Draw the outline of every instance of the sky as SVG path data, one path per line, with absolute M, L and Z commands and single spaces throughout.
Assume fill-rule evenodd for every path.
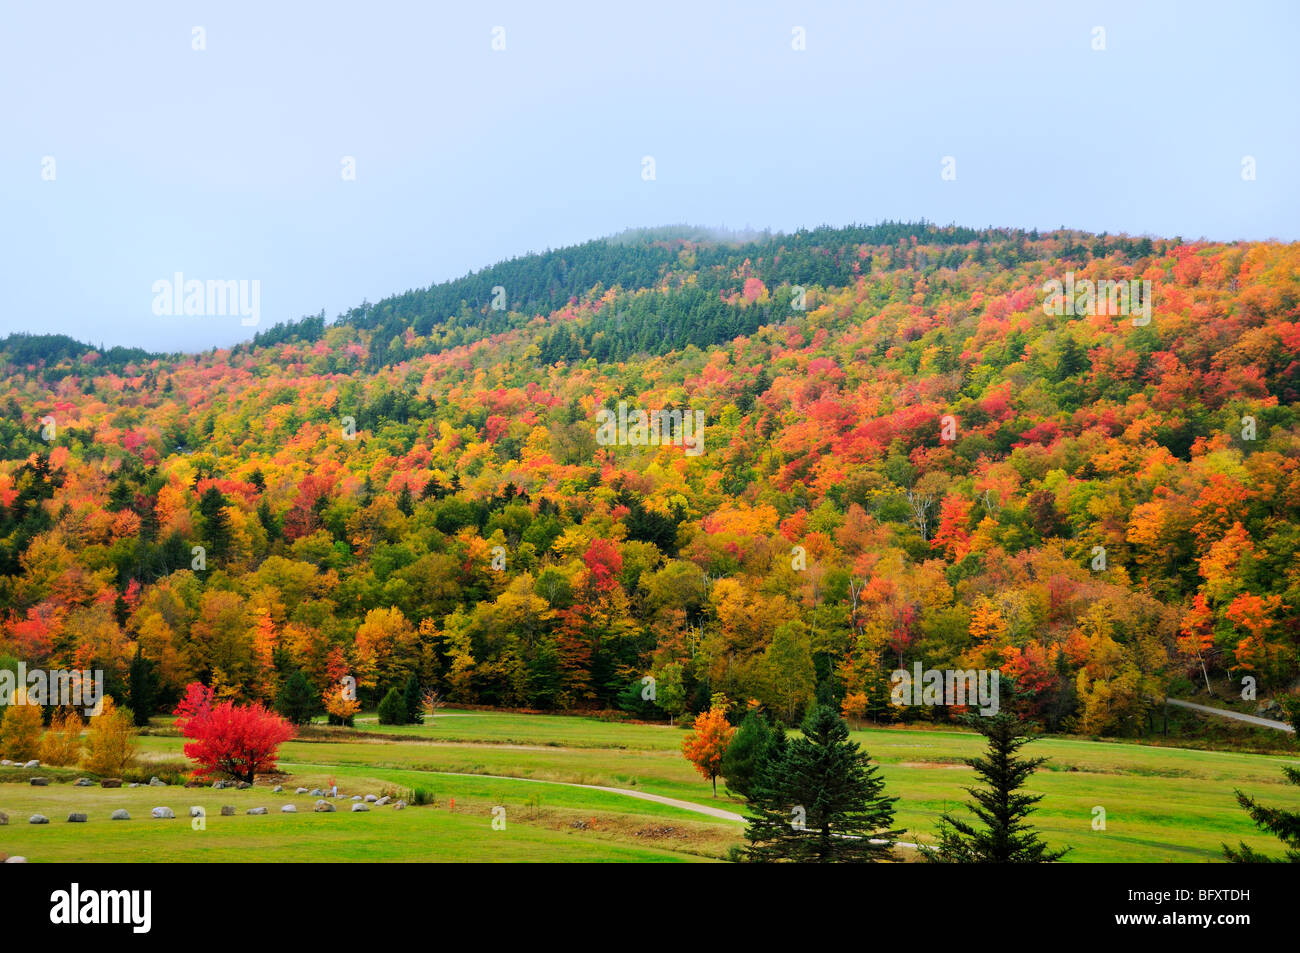
M 324 311 L 329 318 L 359 303 L 457 277 L 515 255 L 573 244 L 633 227 L 673 223 L 782 230 L 894 219 L 1221 240 L 1300 239 L 1300 4 L 1292 2 L 948 3 L 805 2 L 471 3 L 64 2 L 0 1 L 0 332 L 63 333 L 91 343 L 173 351 L 229 346 L 274 323 Z M 220 313 L 168 314 L 160 290 L 179 273 L 185 282 L 244 282 L 258 309 L 213 306 Z

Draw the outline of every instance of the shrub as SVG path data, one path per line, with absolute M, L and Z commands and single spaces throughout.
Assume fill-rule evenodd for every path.
M 395 688 L 391 688 L 381 701 L 378 707 L 378 719 L 380 725 L 400 725 L 406 723 L 406 705 L 403 695 Z
M 25 691 L 20 690 L 6 707 L 0 720 L 0 751 L 7 759 L 22 762 L 39 757 L 43 726 L 41 706 L 27 704 Z

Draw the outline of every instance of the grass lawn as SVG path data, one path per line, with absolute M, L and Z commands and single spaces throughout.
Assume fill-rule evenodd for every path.
M 361 717 L 354 733 L 317 727 L 281 748 L 282 779 L 260 779 L 254 790 L 74 787 L 75 770 L 41 769 L 55 784 L 32 788 L 22 772 L 0 767 L 0 807 L 11 819 L 0 831 L 0 851 L 37 860 L 170 861 L 382 860 L 387 861 L 640 861 L 721 859 L 740 840 L 741 825 L 622 795 L 525 779 L 625 788 L 740 812 L 744 804 L 720 789 L 718 798 L 679 753 L 684 731 L 663 725 L 627 724 L 587 717 L 448 710 L 425 726 L 388 727 Z M 1300 791 L 1284 782 L 1280 767 L 1300 759 L 1047 737 L 1024 750 L 1049 760 L 1034 777 L 1031 790 L 1044 795 L 1035 823 L 1054 846 L 1071 845 L 1070 861 L 1218 861 L 1221 843 L 1240 840 L 1277 855 L 1278 843 L 1257 833 L 1232 796 L 1240 786 L 1270 805 L 1300 809 Z M 927 841 L 942 810 L 959 807 L 974 773 L 960 761 L 983 750 L 982 737 L 952 730 L 881 728 L 852 733 L 882 768 L 889 793 L 898 797 L 896 825 L 909 829 L 909 840 Z M 432 793 L 435 803 L 396 811 L 387 806 L 354 815 L 341 800 L 337 814 L 312 814 L 312 797 L 270 793 L 270 785 L 322 787 L 332 778 L 349 795 L 422 788 Z M 160 718 L 139 744 L 143 765 L 179 766 L 183 741 Z M 207 808 L 206 830 L 193 831 L 187 815 L 191 804 Z M 161 804 L 174 809 L 176 821 L 153 820 L 148 812 Z M 506 830 L 492 830 L 492 811 L 505 807 Z M 111 822 L 108 815 L 119 806 L 131 811 L 132 822 Z M 87 824 L 65 823 L 71 810 L 89 814 Z M 1105 830 L 1094 830 L 1095 808 L 1105 810 Z M 50 825 L 28 825 L 34 811 L 50 817 Z M 268 817 L 243 814 L 254 805 L 270 808 Z M 237 817 L 219 817 L 222 804 L 237 806 Z M 298 814 L 280 814 L 283 803 L 295 803 Z

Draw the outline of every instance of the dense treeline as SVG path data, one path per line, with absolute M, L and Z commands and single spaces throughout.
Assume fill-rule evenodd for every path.
M 618 238 L 508 262 L 465 279 L 361 308 L 331 325 L 320 315 L 270 330 L 235 350 L 106 365 L 87 352 L 51 351 L 43 366 L 5 356 L 0 393 L 0 653 L 36 664 L 104 668 L 125 698 L 134 664 L 156 677 L 159 710 L 197 678 L 227 697 L 271 699 L 300 671 L 324 705 L 353 674 L 368 705 L 411 684 L 453 701 L 550 708 L 619 707 L 656 717 L 708 710 L 719 695 L 760 706 L 792 725 L 818 700 L 857 718 L 932 718 L 934 709 L 890 705 L 888 677 L 894 668 L 1000 668 L 1011 707 L 1046 728 L 1117 734 L 1144 730 L 1154 697 L 1253 675 L 1263 697 L 1286 692 L 1300 672 L 1300 327 L 1300 249 L 1276 244 L 1209 245 L 1063 232 L 973 231 L 920 224 L 812 231 L 727 242 L 664 234 Z M 601 444 L 596 414 L 617 405 L 703 414 L 698 447 Z M 1154 303 L 1148 321 L 1101 303 L 1073 314 L 1044 309 L 1046 281 L 1150 281 Z M 509 288 L 509 308 L 492 310 L 490 289 Z

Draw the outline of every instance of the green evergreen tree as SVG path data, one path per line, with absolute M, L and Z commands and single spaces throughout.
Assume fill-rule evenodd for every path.
M 762 771 L 748 802 L 753 815 L 745 833 L 750 845 L 743 851 L 746 859 L 756 862 L 798 861 L 807 862 L 872 862 L 890 859 L 900 830 L 892 830 L 895 798 L 886 796 L 879 770 L 855 742 L 850 741 L 848 727 L 834 710 L 820 705 L 811 711 L 802 724 L 802 736 L 778 744 Z
M 412 724 L 423 724 L 423 704 L 419 681 L 414 673 L 408 677 L 403 694 L 405 713 L 405 723 Z
M 316 692 L 302 671 L 296 670 L 286 679 L 276 700 L 276 710 L 294 725 L 308 724 L 319 708 L 319 700 Z
M 404 696 L 397 688 L 393 687 L 388 691 L 379 704 L 378 709 L 378 720 L 380 725 L 400 725 L 405 723 L 406 717 L 406 709 Z
M 153 711 L 158 687 L 154 664 L 143 656 L 141 649 L 138 644 L 129 669 L 128 678 L 127 704 L 132 713 L 134 724 L 138 727 L 146 726 Z
M 774 733 L 765 718 L 756 711 L 750 710 L 743 719 L 723 758 L 721 772 L 728 790 L 747 798 L 754 791 L 756 782 L 766 764 Z
M 1056 861 L 1071 848 L 1052 851 L 1025 820 L 1043 796 L 1021 793 L 1028 778 L 1047 759 L 1017 757 L 1018 750 L 1030 741 L 1015 716 L 1003 711 L 991 717 L 971 717 L 971 724 L 989 741 L 986 756 L 965 760 L 985 783 L 985 788 L 965 788 L 977 802 L 966 806 L 982 823 L 982 829 L 946 813 L 941 817 L 936 848 L 923 854 L 931 862 L 958 863 L 1048 863 Z
M 1283 858 L 1273 858 L 1259 853 L 1241 841 L 1236 851 L 1224 843 L 1223 848 L 1227 860 L 1237 863 L 1262 863 L 1279 862 L 1300 863 L 1300 811 L 1288 811 L 1283 809 L 1264 807 L 1240 790 L 1235 790 L 1237 801 L 1248 813 L 1258 828 L 1279 838 L 1287 848 Z M 1300 769 L 1283 765 L 1282 771 L 1290 784 L 1300 786 Z

